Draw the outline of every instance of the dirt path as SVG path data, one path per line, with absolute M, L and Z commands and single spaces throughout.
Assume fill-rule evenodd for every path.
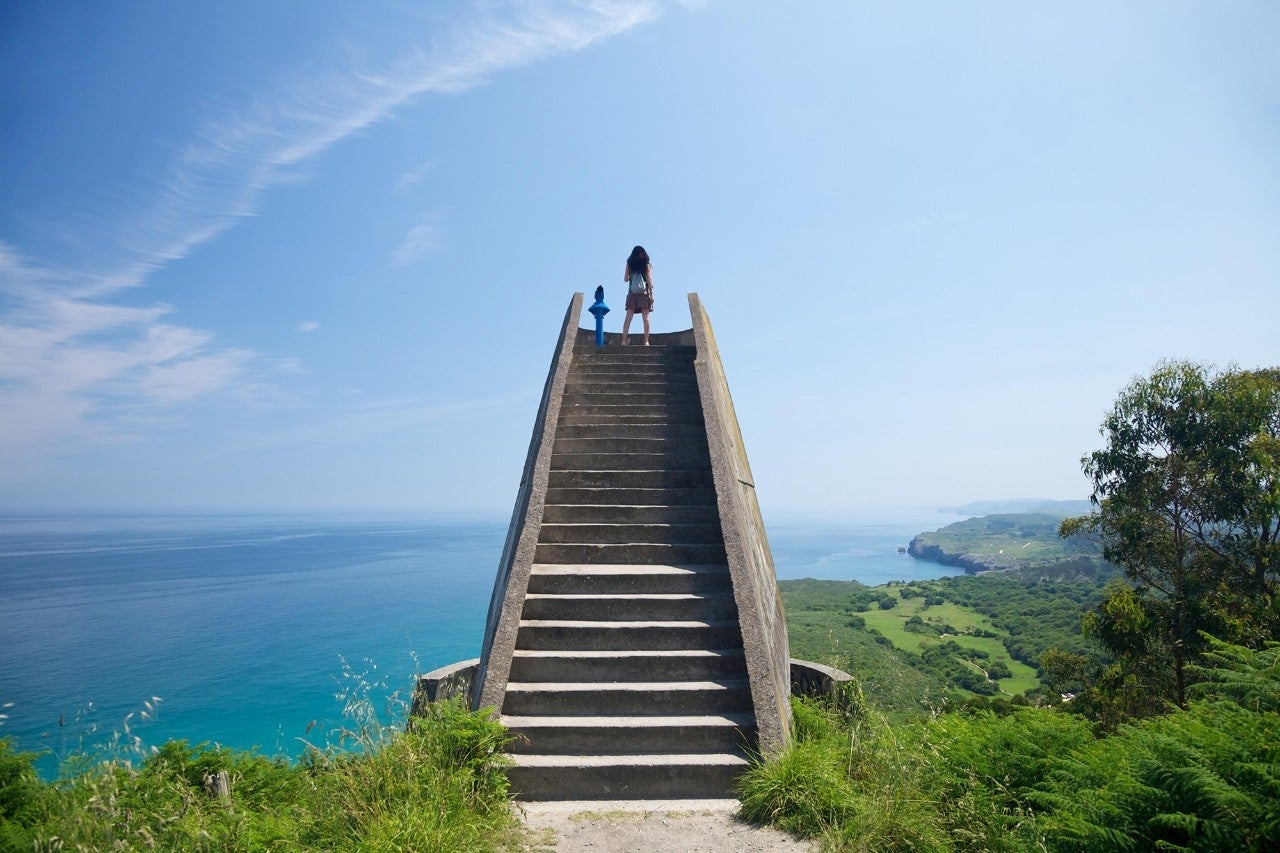
M 797 840 L 775 829 L 755 827 L 735 819 L 738 803 L 732 800 L 709 801 L 528 803 L 518 805 L 519 816 L 528 830 L 527 850 L 562 853 L 707 853 L 730 851 L 745 853 L 812 853 L 819 848 L 814 843 Z

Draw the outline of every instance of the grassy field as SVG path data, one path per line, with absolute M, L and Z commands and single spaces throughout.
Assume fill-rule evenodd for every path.
M 948 692 L 946 686 L 935 678 L 916 670 L 906 658 L 886 640 L 880 642 L 870 631 L 849 627 L 848 595 L 853 589 L 862 587 L 849 582 L 805 579 L 780 582 L 787 615 L 790 652 L 793 657 L 833 666 L 857 674 L 870 701 L 882 712 L 895 719 L 914 717 L 928 707 L 937 706 Z
M 1010 657 L 1002 641 L 1008 633 L 994 626 L 989 618 L 970 609 L 949 602 L 925 607 L 923 598 L 902 599 L 899 588 L 890 588 L 886 590 L 899 599 L 899 605 L 889 610 L 869 610 L 860 614 L 865 619 L 868 628 L 874 628 L 891 640 L 897 647 L 919 653 L 928 645 L 951 639 L 964 648 L 985 652 L 992 661 L 1005 663 L 1013 674 L 1011 678 L 1000 679 L 998 683 L 1003 693 L 1019 694 L 1040 685 L 1035 669 Z M 929 625 L 954 627 L 959 633 L 944 632 L 936 638 L 906 629 L 907 621 L 916 615 Z M 978 631 L 995 634 L 996 637 L 972 635 Z
M 941 683 L 932 673 L 920 671 L 905 652 L 917 655 L 950 639 L 963 648 L 987 654 L 991 663 L 1003 663 L 1013 675 L 996 681 L 1001 694 L 1017 695 L 1040 685 L 1035 669 L 1011 658 L 1002 641 L 1008 633 L 994 626 L 988 616 L 950 602 L 926 606 L 924 597 L 902 598 L 902 586 L 875 587 L 875 592 L 893 597 L 897 602 L 890 609 L 871 608 L 855 613 L 850 602 L 863 586 L 849 582 L 808 580 L 780 581 L 786 611 L 793 656 L 841 667 L 861 678 L 867 695 L 885 711 L 900 716 L 922 706 L 936 705 L 947 692 L 970 696 L 969 691 Z M 911 631 L 908 623 L 915 616 L 924 624 Z M 860 617 L 866 627 L 855 624 Z

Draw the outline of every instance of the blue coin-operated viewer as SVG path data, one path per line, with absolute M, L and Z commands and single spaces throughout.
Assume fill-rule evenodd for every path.
M 603 318 L 610 310 L 608 306 L 604 303 L 604 290 L 603 286 L 597 286 L 594 296 L 595 302 L 590 306 L 588 310 L 595 317 L 596 323 L 596 344 L 599 348 L 604 346 Z

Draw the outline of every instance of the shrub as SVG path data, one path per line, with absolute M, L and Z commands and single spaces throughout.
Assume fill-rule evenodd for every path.
M 14 752 L 10 739 L 4 738 L 0 740 L 0 850 L 33 849 L 34 836 L 30 829 L 39 823 L 45 806 L 46 788 L 40 783 L 34 768 L 36 754 Z

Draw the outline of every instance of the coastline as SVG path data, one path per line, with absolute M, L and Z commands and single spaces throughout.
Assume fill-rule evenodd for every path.
M 976 574 L 992 571 L 1003 571 L 1018 568 L 1020 564 L 1016 559 L 999 554 L 994 555 L 986 554 L 956 553 L 946 552 L 940 545 L 925 542 L 922 538 L 924 533 L 912 538 L 907 548 L 907 553 L 916 559 L 961 569 L 968 574 Z

